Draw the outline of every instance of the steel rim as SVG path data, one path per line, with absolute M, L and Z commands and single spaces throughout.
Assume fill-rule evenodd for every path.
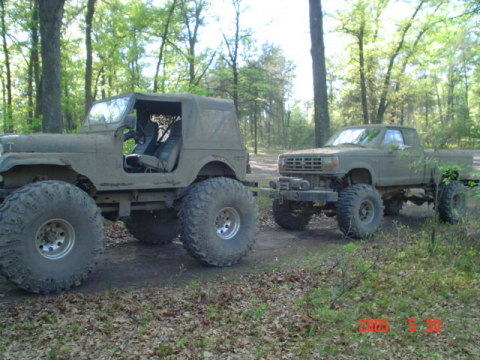
M 227 240 L 233 238 L 238 232 L 240 228 L 240 216 L 237 210 L 231 207 L 225 207 L 218 212 L 216 216 L 215 224 L 217 236 L 222 239 Z
M 44 258 L 52 260 L 60 259 L 66 256 L 72 249 L 75 243 L 75 232 L 72 225 L 67 221 L 63 219 L 50 219 L 42 224 L 39 228 L 35 236 L 35 245 L 37 250 Z
M 368 224 L 372 222 L 374 218 L 375 214 L 375 210 L 373 203 L 369 200 L 364 200 L 360 205 L 359 210 L 358 212 L 360 221 L 365 224 Z

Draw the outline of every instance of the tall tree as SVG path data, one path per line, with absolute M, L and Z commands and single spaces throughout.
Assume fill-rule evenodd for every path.
M 163 29 L 161 37 L 161 41 L 156 67 L 153 83 L 153 92 L 158 92 L 158 79 L 160 71 L 160 67 L 164 60 L 165 49 L 169 36 L 170 25 L 172 21 L 173 15 L 177 4 L 177 0 L 173 0 L 170 5 L 168 10 L 167 17 L 163 24 Z
M 382 123 L 388 105 L 387 98 L 390 88 L 391 79 L 393 67 L 396 59 L 399 55 L 404 45 L 406 36 L 412 26 L 414 21 L 423 5 L 425 2 L 425 0 L 421 0 L 418 4 L 414 11 L 414 12 L 403 28 L 400 33 L 400 37 L 396 46 L 393 52 L 391 53 L 382 88 L 381 92 L 380 101 L 378 107 L 377 115 L 376 119 L 376 123 Z
M 234 19 L 234 34 L 229 38 L 226 34 L 222 34 L 227 48 L 227 56 L 224 57 L 225 60 L 232 72 L 232 96 L 237 114 L 239 113 L 239 52 L 242 39 L 250 34 L 242 34 L 240 24 L 240 16 L 242 12 L 241 6 L 242 0 L 232 0 L 232 4 L 234 9 L 235 18 Z
M 6 86 L 6 97 L 4 121 L 4 131 L 8 133 L 14 131 L 13 124 L 12 92 L 11 69 L 9 47 L 7 43 L 7 30 L 5 18 L 5 5 L 4 0 L 0 0 L 0 11 L 2 39 L 2 43 L 4 55 L 4 59 L 6 80 L 5 88 Z
M 60 133 L 62 130 L 61 88 L 61 54 L 60 33 L 64 9 L 65 0 L 39 0 L 39 17 L 40 23 L 41 45 L 42 71 L 42 84 L 41 88 L 43 124 L 42 128 L 44 132 Z
M 40 74 L 39 51 L 39 35 L 38 31 L 39 25 L 38 0 L 30 0 L 30 7 L 31 15 L 29 27 L 31 46 L 28 65 L 28 77 L 27 75 L 28 83 L 27 87 L 28 109 L 28 115 L 27 120 L 29 125 L 32 126 L 34 119 L 37 119 L 40 115 Z M 40 129 L 34 128 L 32 129 L 37 131 Z
M 310 24 L 311 50 L 313 73 L 314 97 L 315 142 L 315 146 L 320 147 L 326 142 L 329 136 L 330 126 L 330 122 L 328 106 L 328 92 L 326 71 L 325 50 L 323 34 L 323 17 L 321 0 L 309 0 Z
M 204 13 L 208 4 L 208 0 L 180 0 L 181 10 L 181 14 L 186 31 L 186 41 L 187 49 L 184 55 L 188 63 L 189 85 L 198 86 L 202 78 L 205 74 L 214 59 L 213 55 L 210 60 L 201 73 L 198 72 L 197 67 L 197 55 L 196 48 L 198 41 L 198 36 L 199 28 L 205 24 L 205 17 Z
M 92 73 L 93 69 L 92 50 L 92 30 L 93 18 L 95 10 L 95 6 L 96 0 L 88 0 L 87 5 L 87 10 L 85 18 L 86 27 L 85 28 L 85 36 L 86 54 L 85 77 L 85 114 L 87 114 L 90 108 L 93 101 L 92 88 Z

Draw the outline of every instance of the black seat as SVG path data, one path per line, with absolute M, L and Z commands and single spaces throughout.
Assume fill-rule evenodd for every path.
M 157 147 L 153 155 L 143 154 L 134 154 L 126 156 L 126 165 L 137 167 L 139 166 L 157 171 L 170 172 L 174 169 L 177 162 L 180 151 L 182 140 L 182 135 L 181 120 L 178 120 L 172 125 L 168 139 Z
M 138 135 L 141 142 L 136 144 L 131 154 L 142 154 L 151 155 L 155 152 L 157 144 L 158 134 L 158 126 L 156 122 L 148 121 L 144 127 L 139 127 L 141 134 Z

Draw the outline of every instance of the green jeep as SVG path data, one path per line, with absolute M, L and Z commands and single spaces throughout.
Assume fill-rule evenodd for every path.
M 248 155 L 242 140 L 234 107 L 231 101 L 186 94 L 154 94 L 132 93 L 95 102 L 78 134 L 0 135 L 0 269 L 5 276 L 21 288 L 34 293 L 59 292 L 80 284 L 93 269 L 104 247 L 103 218 L 124 218 L 127 228 L 141 241 L 154 244 L 168 244 L 179 234 L 186 251 L 203 263 L 215 266 L 230 266 L 240 261 L 252 247 L 257 229 L 257 204 L 245 181 L 248 164 Z M 124 155 L 125 144 L 128 140 L 136 142 L 131 153 Z

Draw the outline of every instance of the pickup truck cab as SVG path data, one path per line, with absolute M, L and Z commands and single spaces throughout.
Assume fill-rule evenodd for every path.
M 434 202 L 437 188 L 440 215 L 443 220 L 450 222 L 460 221 L 466 210 L 466 196 L 463 182 L 467 182 L 473 162 L 472 154 L 456 151 L 431 151 L 423 149 L 416 129 L 409 127 L 390 125 L 368 125 L 343 128 L 335 133 L 327 142 L 324 147 L 298 151 L 280 155 L 278 161 L 279 172 L 282 177 L 277 181 L 270 181 L 270 188 L 261 191 L 273 199 L 273 212 L 276 222 L 281 226 L 288 229 L 303 229 L 308 223 L 313 213 L 323 212 L 328 216 L 336 216 L 340 228 L 345 235 L 358 238 L 372 235 L 378 227 L 383 215 L 396 215 L 408 199 L 417 205 Z M 455 166 L 454 179 L 447 184 L 441 181 L 444 176 L 439 168 L 443 166 Z

